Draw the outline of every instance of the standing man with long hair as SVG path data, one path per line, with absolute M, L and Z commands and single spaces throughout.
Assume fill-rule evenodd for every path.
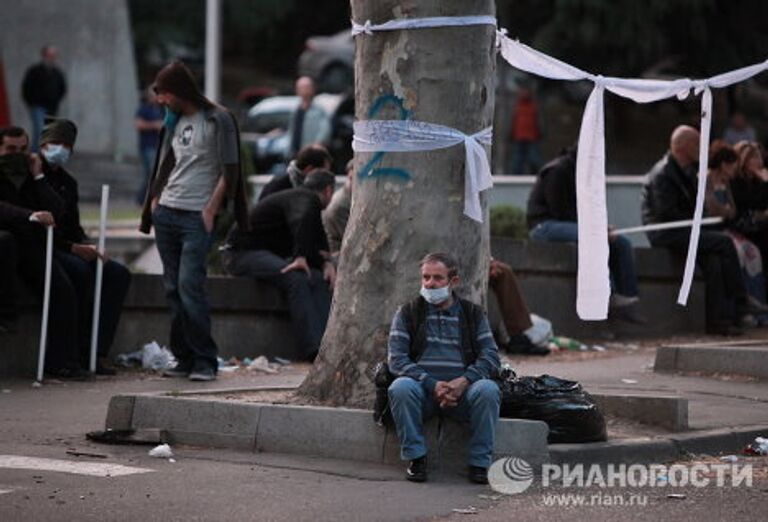
M 146 234 L 154 224 L 157 247 L 163 264 L 163 280 L 171 311 L 170 345 L 178 364 L 163 374 L 169 377 L 186 377 L 194 381 L 209 381 L 216 379 L 218 347 L 212 337 L 208 300 L 205 288 L 207 255 L 211 245 L 215 217 L 228 199 L 234 202 L 235 217 L 240 226 L 247 228 L 247 206 L 244 183 L 240 168 L 239 133 L 235 119 L 230 112 L 207 99 L 201 94 L 190 71 L 182 62 L 174 61 L 159 72 L 154 85 L 158 103 L 165 108 L 165 116 L 152 176 L 145 200 L 141 229 Z

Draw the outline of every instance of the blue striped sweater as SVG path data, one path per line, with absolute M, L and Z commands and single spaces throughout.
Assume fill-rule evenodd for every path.
M 498 351 L 485 315 L 476 330 L 476 339 L 479 350 L 477 360 L 468 367 L 464 365 L 461 348 L 460 321 L 461 306 L 457 300 L 447 309 L 442 310 L 431 304 L 427 304 L 426 322 L 426 349 L 418 361 L 411 360 L 409 353 L 411 339 L 404 320 L 401 307 L 394 316 L 390 331 L 388 346 L 388 366 L 393 375 L 410 377 L 421 383 L 427 393 L 432 394 L 438 381 L 448 381 L 463 376 L 467 378 L 470 384 L 482 378 L 489 378 L 500 366 Z

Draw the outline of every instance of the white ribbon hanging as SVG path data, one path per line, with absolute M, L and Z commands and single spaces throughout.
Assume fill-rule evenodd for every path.
M 577 310 L 580 317 L 587 320 L 601 320 L 606 318 L 610 293 L 608 259 L 607 212 L 605 193 L 605 169 L 603 93 L 606 89 L 621 96 L 643 104 L 673 97 L 685 99 L 693 87 L 697 95 L 703 91 L 702 104 L 699 178 L 696 203 L 684 275 L 678 298 L 680 304 L 686 305 L 694 273 L 703 209 L 711 123 L 712 99 L 710 87 L 724 87 L 744 80 L 768 69 L 768 61 L 719 75 L 707 80 L 680 79 L 670 81 L 605 77 L 593 75 L 508 38 L 503 31 L 497 31 L 497 44 L 504 59 L 514 67 L 546 78 L 571 81 L 590 80 L 596 85 L 586 104 L 579 139 L 577 166 L 577 204 L 579 243 Z
M 363 24 L 359 24 L 351 20 L 352 27 L 351 32 L 353 37 L 361 34 L 372 35 L 374 31 L 390 31 L 408 29 L 415 29 L 457 26 L 488 25 L 496 26 L 497 22 L 496 18 L 492 16 L 463 16 L 459 17 L 432 17 L 408 19 L 401 19 L 391 20 L 381 24 L 372 24 L 369 19 Z
M 354 133 L 352 147 L 354 151 L 365 152 L 409 152 L 434 150 L 464 144 L 466 165 L 465 170 L 465 183 L 464 214 L 476 221 L 483 222 L 483 217 L 480 202 L 479 193 L 492 187 L 493 183 L 487 153 L 484 146 L 490 146 L 492 141 L 492 126 L 474 134 L 468 135 L 449 127 L 431 123 L 408 120 L 366 120 L 353 123 Z

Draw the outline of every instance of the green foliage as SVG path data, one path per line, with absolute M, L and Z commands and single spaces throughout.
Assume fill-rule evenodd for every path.
M 506 237 L 518 239 L 524 239 L 528 237 L 528 233 L 525 213 L 519 208 L 509 205 L 499 205 L 491 208 L 490 215 L 490 231 L 492 237 Z

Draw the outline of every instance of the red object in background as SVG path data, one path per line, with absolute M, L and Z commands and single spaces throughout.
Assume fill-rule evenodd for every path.
M 10 125 L 10 114 L 7 101 L 7 93 L 4 72 L 4 66 L 2 60 L 0 60 L 0 127 L 5 127 Z

